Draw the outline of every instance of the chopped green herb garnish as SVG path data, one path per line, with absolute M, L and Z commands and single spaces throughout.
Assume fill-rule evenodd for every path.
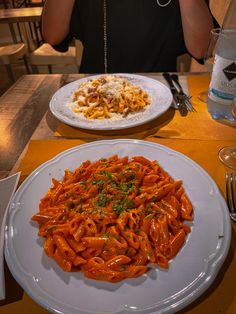
M 78 205 L 75 209 L 76 212 L 82 213 L 83 211 L 83 209 L 81 205 L 79 207 Z
M 107 179 L 111 180 L 112 178 L 112 174 L 109 172 L 105 170 L 103 170 L 102 173 Z
M 132 182 L 124 183 L 120 184 L 120 189 L 124 192 L 126 192 L 130 190 L 131 188 L 132 190 L 135 185 L 135 183 L 131 181 Z
M 146 216 L 145 219 L 153 219 L 154 215 L 155 214 L 150 214 Z
M 123 209 L 123 205 L 121 204 L 115 204 L 113 207 L 113 211 L 118 215 L 120 215 L 122 213 Z
M 96 203 L 97 206 L 102 207 L 106 206 L 110 201 L 104 193 L 101 193 L 98 197 L 98 199 Z
M 84 191 L 85 190 L 87 189 L 86 180 L 82 180 L 80 183 L 83 187 Z

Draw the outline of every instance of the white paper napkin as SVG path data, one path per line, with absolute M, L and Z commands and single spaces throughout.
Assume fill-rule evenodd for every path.
M 186 76 L 181 76 L 180 74 L 179 78 L 179 82 L 182 87 L 183 91 L 188 95 L 189 95 L 189 91 L 188 87 L 187 78 Z M 163 76 L 158 76 L 158 78 L 156 77 L 150 77 L 159 81 L 168 87 L 169 87 L 168 83 L 166 81 Z M 172 103 L 172 107 L 176 109 L 178 109 L 173 105 Z
M 17 173 L 1 180 L 0 181 L 0 235 L 0 300 L 3 300 L 5 297 L 5 287 L 4 266 L 4 233 L 7 215 L 9 205 L 11 201 L 13 195 L 16 189 L 20 176 L 20 172 Z

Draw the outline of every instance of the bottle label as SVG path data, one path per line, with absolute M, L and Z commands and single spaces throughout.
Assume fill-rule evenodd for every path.
M 223 58 L 219 55 L 215 55 L 215 60 L 211 80 L 209 90 L 209 98 L 214 101 L 227 105 L 231 105 L 234 98 L 236 94 L 236 61 Z

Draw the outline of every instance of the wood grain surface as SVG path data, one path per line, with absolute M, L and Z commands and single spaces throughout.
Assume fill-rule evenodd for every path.
M 42 11 L 42 7 L 31 7 L 27 8 L 16 8 L 4 9 L 0 9 L 0 23 L 10 23 L 29 22 L 33 22 L 40 21 L 40 19 Z
M 236 124 L 231 124 L 223 123 L 212 120 L 206 109 L 206 104 L 201 103 L 197 103 L 197 96 L 193 96 L 192 98 L 198 112 L 194 114 L 190 114 L 186 117 L 181 117 L 177 111 L 170 109 L 160 117 L 151 121 L 145 125 L 125 130 L 113 132 L 98 132 L 72 128 L 62 123 L 54 117 L 49 108 L 49 103 L 54 93 L 62 86 L 85 76 L 84 74 L 40 74 L 38 75 L 27 75 L 23 76 L 5 93 L 0 98 L 0 178 L 5 177 L 10 173 L 17 161 L 31 139 L 52 139 L 59 140 L 65 138 L 75 138 L 90 141 L 100 139 L 123 137 L 124 138 L 137 138 L 144 139 L 149 136 L 153 136 L 157 138 L 165 138 L 211 140 L 236 140 Z M 196 78 L 192 82 L 202 88 L 203 74 L 196 75 L 188 73 L 187 77 Z M 155 74 L 145 74 L 157 79 L 160 78 L 160 73 Z

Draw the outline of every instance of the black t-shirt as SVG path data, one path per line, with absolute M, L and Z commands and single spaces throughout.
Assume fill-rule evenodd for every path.
M 122 72 L 151 72 L 172 71 L 176 71 L 176 60 L 179 55 L 187 52 L 184 42 L 179 3 L 177 0 L 172 0 L 168 6 L 164 7 L 160 7 L 155 0 L 106 0 L 107 60 L 107 68 L 109 73 Z M 70 33 L 64 41 L 54 48 L 60 51 L 66 51 L 70 42 L 74 38 L 80 39 L 83 43 L 84 49 L 80 68 L 80 72 L 85 73 L 104 73 L 104 0 L 75 0 L 70 26 Z

